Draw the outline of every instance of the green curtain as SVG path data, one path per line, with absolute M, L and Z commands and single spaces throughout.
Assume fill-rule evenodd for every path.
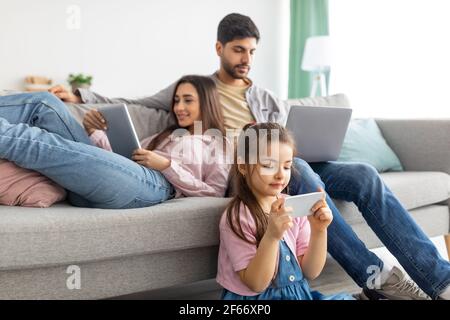
M 290 31 L 290 50 L 289 73 L 289 88 L 288 92 L 289 98 L 300 98 L 309 96 L 312 83 L 312 73 L 301 70 L 301 63 L 306 39 L 311 36 L 329 35 L 328 22 L 328 0 L 291 0 L 290 9 L 291 24 Z M 327 74 L 327 83 L 329 78 Z

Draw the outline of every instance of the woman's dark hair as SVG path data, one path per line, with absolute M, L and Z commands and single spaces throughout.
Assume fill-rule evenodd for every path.
M 256 38 L 257 42 L 259 41 L 260 37 L 259 31 L 257 27 L 250 17 L 246 16 L 236 13 L 231 13 L 223 18 L 220 22 L 218 28 L 217 37 L 217 41 L 221 42 L 223 46 L 224 45 L 229 42 L 239 39 L 250 38 Z
M 173 108 L 178 87 L 182 84 L 188 83 L 194 86 L 199 97 L 200 110 L 203 132 L 209 129 L 217 129 L 221 132 L 223 137 L 225 137 L 224 119 L 221 107 L 219 103 L 219 97 L 215 82 L 209 77 L 194 75 L 185 75 L 176 84 L 172 98 L 172 106 L 171 111 L 176 120 L 176 117 Z M 149 144 L 147 148 L 149 150 L 155 150 L 174 130 L 181 128 L 177 123 L 158 134 Z
M 276 123 L 262 123 L 253 125 L 249 124 L 244 127 L 238 139 L 236 156 L 230 172 L 232 187 L 234 196 L 226 208 L 227 222 L 232 230 L 238 237 L 247 242 L 258 246 L 267 228 L 268 222 L 268 216 L 264 212 L 253 193 L 250 184 L 250 177 L 255 169 L 255 155 L 260 155 L 259 148 L 261 139 L 267 139 L 267 146 L 274 140 L 280 143 L 284 143 L 291 146 L 295 156 L 295 143 L 291 133 L 284 127 Z M 255 222 L 256 230 L 256 244 L 245 237 L 240 220 L 240 207 L 243 203 L 249 210 Z M 248 174 L 244 176 L 239 170 L 239 165 L 244 165 Z M 242 157 L 238 161 L 237 157 Z

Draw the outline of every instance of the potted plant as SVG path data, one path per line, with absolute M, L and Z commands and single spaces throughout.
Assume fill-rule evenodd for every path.
M 77 74 L 69 74 L 68 81 L 72 88 L 72 92 L 79 88 L 84 88 L 89 89 L 92 83 L 92 76 L 86 75 L 85 75 L 81 73 Z

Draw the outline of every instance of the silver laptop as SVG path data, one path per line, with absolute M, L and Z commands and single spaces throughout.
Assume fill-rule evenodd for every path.
M 338 159 L 349 123 L 353 109 L 347 108 L 335 107 L 291 106 L 286 126 L 293 134 L 296 141 L 297 153 L 298 157 L 308 162 L 317 162 L 334 161 Z
M 104 117 L 107 123 L 107 127 L 106 134 L 110 143 L 113 152 L 121 155 L 130 159 L 135 149 L 141 148 L 139 140 L 127 108 L 126 104 L 115 104 L 98 108 L 98 110 Z

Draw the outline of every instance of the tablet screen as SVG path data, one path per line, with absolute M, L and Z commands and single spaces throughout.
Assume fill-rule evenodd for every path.
M 134 150 L 141 148 L 139 140 L 127 108 L 125 104 L 119 104 L 115 105 L 112 105 L 99 108 L 98 110 L 104 117 L 107 123 L 107 127 L 106 134 L 110 143 L 111 147 L 114 152 L 130 159 L 131 159 Z

